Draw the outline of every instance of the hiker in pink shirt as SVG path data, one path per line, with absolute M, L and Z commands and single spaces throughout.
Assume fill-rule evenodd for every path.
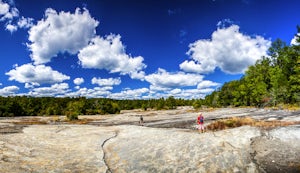
M 203 113 L 200 113 L 197 119 L 198 128 L 199 132 L 204 132 L 204 118 L 202 114 Z

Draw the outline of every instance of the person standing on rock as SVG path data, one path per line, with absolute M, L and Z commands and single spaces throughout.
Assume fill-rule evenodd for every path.
M 144 124 L 144 122 L 143 117 L 144 116 L 140 115 L 140 119 L 139 123 L 142 127 Z
M 198 128 L 199 132 L 204 132 L 204 118 L 201 112 L 197 118 L 197 120 Z

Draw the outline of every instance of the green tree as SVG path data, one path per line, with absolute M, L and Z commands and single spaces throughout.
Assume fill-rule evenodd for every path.
M 255 106 L 262 104 L 264 98 L 268 96 L 267 87 L 269 86 L 265 83 L 264 79 L 266 78 L 263 76 L 267 74 L 263 72 L 264 70 L 263 64 L 262 64 L 259 62 L 258 62 L 254 65 L 256 66 L 250 66 L 246 72 L 245 79 L 246 84 L 247 88 L 252 92 L 248 92 L 250 95 L 250 105 Z
M 294 62 L 295 62 L 291 68 L 292 73 L 289 77 L 289 81 L 291 100 L 292 103 L 298 103 L 300 106 L 300 27 L 298 26 L 297 25 L 298 33 L 297 35 L 296 33 L 296 41 L 297 45 L 293 45 L 292 47 L 294 54 Z
M 238 89 L 239 85 L 239 81 L 235 80 L 235 81 L 228 82 L 224 84 L 222 88 L 220 89 L 219 98 L 219 104 L 223 106 L 235 105 L 236 100 L 235 97 L 239 97 L 235 95 L 236 93 L 234 92 Z
M 287 87 L 288 81 L 281 68 L 278 67 L 280 66 L 275 66 L 270 70 L 271 78 L 271 82 L 270 80 L 271 86 L 271 91 L 270 89 L 271 99 L 274 106 L 278 103 L 281 102 L 283 102 L 287 92 Z
M 81 115 L 85 113 L 85 104 L 84 100 L 73 100 L 75 101 L 71 101 L 67 104 L 67 108 L 66 113 L 68 119 L 70 120 L 74 120 L 78 119 L 78 115 Z
M 208 94 L 205 98 L 205 99 L 204 103 L 208 106 L 213 107 L 219 107 L 220 105 L 218 104 L 219 100 L 219 93 L 221 92 L 217 91 L 212 92 L 209 96 Z
M 172 96 L 171 96 L 167 98 L 166 101 L 166 105 L 168 109 L 176 109 L 177 107 L 176 103 L 176 99 Z

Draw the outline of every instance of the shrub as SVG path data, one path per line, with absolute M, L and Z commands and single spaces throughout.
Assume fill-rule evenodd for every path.
M 73 112 L 68 113 L 70 112 L 68 112 L 66 116 L 67 116 L 67 118 L 69 121 L 78 120 L 78 114 L 77 114 Z

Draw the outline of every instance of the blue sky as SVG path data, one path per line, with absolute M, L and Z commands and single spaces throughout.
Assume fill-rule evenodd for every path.
M 296 0 L 197 0 L 165 0 L 161 1 L 143 0 L 78 0 L 74 1 L 48 0 L 0 0 L 0 36 L 1 40 L 0 53 L 1 62 L 0 69 L 0 96 L 28 95 L 35 96 L 75 97 L 81 96 L 88 97 L 124 99 L 143 99 L 167 97 L 172 96 L 185 99 L 202 98 L 228 81 L 239 79 L 244 73 L 248 66 L 252 65 L 263 56 L 267 56 L 267 51 L 272 41 L 278 38 L 290 44 L 296 33 L 296 26 L 300 24 L 300 2 Z

